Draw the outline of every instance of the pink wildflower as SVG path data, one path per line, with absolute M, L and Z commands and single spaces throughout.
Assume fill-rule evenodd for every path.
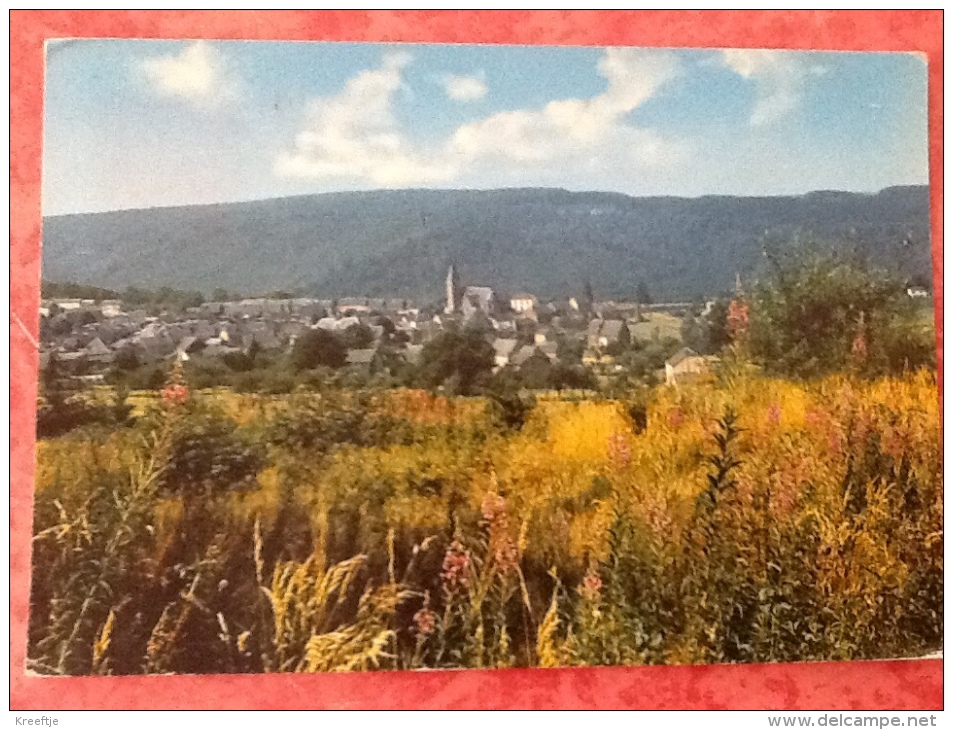
M 628 466 L 631 461 L 631 449 L 625 437 L 621 434 L 613 434 L 608 441 L 608 457 L 611 463 L 618 468 L 622 469 Z
M 502 518 L 505 518 L 505 514 L 506 506 L 505 499 L 494 491 L 488 491 L 484 498 L 481 507 L 481 511 L 485 521 L 491 525 L 497 522 Z
M 730 304 L 727 319 L 727 328 L 732 341 L 737 342 L 743 339 L 747 333 L 749 326 L 749 305 L 742 300 L 733 300 Z
M 873 431 L 873 420 L 865 409 L 859 409 L 856 414 L 853 425 L 853 430 L 852 434 L 853 438 L 862 448 L 865 447 Z
M 770 505 L 771 513 L 779 517 L 786 517 L 791 515 L 797 503 L 808 465 L 803 460 L 787 464 L 783 470 L 775 474 L 771 480 Z
M 853 359 L 857 364 L 863 364 L 867 359 L 867 344 L 866 339 L 863 333 L 858 333 L 852 343 L 851 351 Z
M 413 616 L 414 626 L 416 633 L 421 636 L 425 636 L 433 632 L 436 621 L 436 617 L 433 611 L 426 607 L 417 611 Z
M 825 414 L 819 410 L 811 409 L 805 415 L 805 420 L 807 425 L 813 429 L 819 428 L 827 421 Z
M 442 566 L 441 578 L 445 589 L 452 593 L 459 588 L 466 588 L 468 584 L 468 570 L 470 561 L 469 554 L 460 542 L 454 540 L 448 548 Z
M 656 538 L 662 538 L 670 534 L 673 526 L 673 521 L 666 505 L 659 500 L 654 499 L 649 501 L 645 509 L 646 519 L 649 527 Z
M 680 408 L 675 407 L 670 409 L 668 414 L 667 421 L 670 428 L 676 430 L 684 423 L 685 419 L 684 414 Z
M 580 594 L 587 600 L 595 600 L 599 598 L 602 588 L 602 582 L 595 570 L 590 569 L 584 578 L 580 589 Z
M 505 575 L 516 570 L 519 564 L 519 554 L 517 546 L 515 542 L 509 535 L 504 533 L 498 536 L 494 552 L 494 557 L 497 568 Z
M 182 405 L 188 401 L 190 396 L 189 390 L 187 386 L 179 384 L 172 384 L 163 389 L 161 393 L 161 397 L 164 404 L 172 406 Z
M 769 407 L 767 416 L 767 420 L 770 425 L 775 426 L 779 425 L 781 421 L 782 411 L 780 404 L 776 402 Z
M 519 561 L 519 552 L 516 544 L 509 532 L 505 499 L 493 490 L 487 492 L 482 504 L 481 509 L 489 534 L 489 552 L 493 557 L 497 568 L 505 574 L 517 568 Z

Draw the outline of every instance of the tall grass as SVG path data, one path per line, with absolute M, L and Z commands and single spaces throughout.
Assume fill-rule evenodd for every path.
M 340 671 L 413 668 L 739 662 L 872 658 L 916 655 L 940 647 L 942 632 L 942 460 L 936 383 L 927 371 L 871 381 L 842 376 L 800 385 L 739 370 L 726 381 L 638 394 L 638 413 L 622 402 L 539 400 L 517 426 L 501 424 L 491 402 L 433 397 L 414 391 L 272 398 L 267 408 L 233 397 L 224 411 L 212 408 L 222 394 L 196 395 L 179 383 L 132 425 L 114 431 L 80 430 L 39 443 L 29 661 L 32 670 L 49 674 Z

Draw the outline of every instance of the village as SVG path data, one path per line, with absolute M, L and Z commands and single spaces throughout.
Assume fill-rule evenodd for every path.
M 588 284 L 578 297 L 544 301 L 529 293 L 500 294 L 487 286 L 462 285 L 455 267 L 449 266 L 443 301 L 427 304 L 401 299 L 350 297 L 336 299 L 296 298 L 261 298 L 206 302 L 190 308 L 129 308 L 122 300 L 50 299 L 42 301 L 40 369 L 45 372 L 52 359 L 74 382 L 92 384 L 106 381 L 112 373 L 180 361 L 232 363 L 245 360 L 250 353 L 279 356 L 291 353 L 297 341 L 309 331 L 333 332 L 347 348 L 341 370 L 364 378 L 397 361 L 412 367 L 418 365 L 425 345 L 452 327 L 480 332 L 493 349 L 493 373 L 559 365 L 587 372 L 600 387 L 624 376 L 635 376 L 651 383 L 679 384 L 708 372 L 716 359 L 698 346 L 699 353 L 683 341 L 687 325 L 702 326 L 715 304 L 594 301 Z

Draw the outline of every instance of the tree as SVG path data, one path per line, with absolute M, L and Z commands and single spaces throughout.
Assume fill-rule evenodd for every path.
M 248 349 L 247 354 L 248 359 L 253 367 L 261 351 L 261 346 L 255 338 L 253 337 Z
M 647 285 L 644 281 L 639 281 L 637 286 L 636 295 L 636 300 L 639 304 L 648 305 L 653 303 L 653 301 Z
M 594 302 L 595 302 L 593 290 L 590 280 L 586 280 L 584 283 L 582 299 L 579 306 L 584 313 L 591 313 Z
M 305 333 L 296 340 L 291 355 L 292 366 L 299 371 L 323 366 L 337 369 L 344 365 L 347 357 L 347 349 L 339 336 L 319 328 Z
M 533 390 L 542 390 L 552 388 L 553 374 L 553 365 L 548 356 L 537 349 L 529 358 L 522 363 L 519 369 L 520 378 L 526 388 Z
M 374 341 L 373 331 L 365 324 L 353 324 L 344 331 L 343 336 L 343 341 L 346 349 L 364 349 L 370 347 Z
M 580 364 L 576 365 L 569 365 L 562 362 L 557 362 L 552 369 L 550 377 L 550 387 L 557 390 L 570 389 L 594 389 L 598 386 L 596 380 L 590 369 Z
M 377 325 L 383 327 L 383 335 L 390 340 L 396 331 L 396 326 L 392 320 L 386 316 L 382 316 L 377 319 Z
M 494 365 L 495 353 L 492 346 L 478 333 L 471 330 L 449 330 L 442 333 L 425 345 L 421 353 L 419 372 L 422 383 L 427 387 L 450 386 L 461 394 L 465 395 L 474 393 L 488 377 Z
M 140 359 L 133 347 L 125 347 L 116 352 L 114 362 L 114 366 L 117 370 L 129 372 L 135 370 L 142 364 Z
M 695 316 L 690 309 L 685 314 L 680 329 L 681 339 L 685 346 L 700 354 L 712 354 L 731 341 L 727 337 L 726 322 L 727 308 L 725 314 L 721 316 L 720 333 L 717 325 L 713 326 L 712 321 L 707 317 Z M 724 337 L 724 341 L 716 344 L 715 337 Z M 714 308 L 709 314 L 714 314 Z
M 935 354 L 932 327 L 920 319 L 901 282 L 882 271 L 871 269 L 859 257 L 840 254 L 793 251 L 785 255 L 770 255 L 771 274 L 769 279 L 755 288 L 750 304 L 750 330 L 746 336 L 751 355 L 770 371 L 798 377 L 816 377 L 839 371 L 851 370 L 871 374 L 900 371 L 906 367 L 933 366 Z
M 709 351 L 714 353 L 731 344 L 727 323 L 730 301 L 725 298 L 719 298 L 714 302 L 705 319 L 707 324 L 708 342 Z
M 250 435 L 239 429 L 236 423 L 219 411 L 207 409 L 192 409 L 187 418 L 178 420 L 173 431 L 167 462 L 158 485 L 164 493 L 182 495 L 191 501 L 226 491 L 251 486 L 264 463 L 264 448 Z

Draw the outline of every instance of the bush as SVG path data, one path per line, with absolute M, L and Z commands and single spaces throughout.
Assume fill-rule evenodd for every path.
M 487 381 L 494 365 L 495 354 L 493 348 L 478 331 L 467 329 L 462 331 L 452 330 L 444 331 L 425 345 L 422 351 L 418 373 L 424 387 L 432 388 L 441 387 L 449 388 L 451 392 L 463 395 L 476 393 Z
M 771 277 L 753 291 L 750 310 L 750 332 L 737 332 L 749 345 L 752 356 L 769 371 L 784 375 L 809 378 L 846 371 L 875 375 L 934 365 L 935 346 L 932 329 L 918 315 L 901 282 L 884 272 L 868 268 L 858 257 L 797 251 L 783 256 L 770 256 Z M 747 309 L 736 302 L 734 312 L 747 314 Z
M 366 392 L 351 393 L 329 392 L 317 397 L 309 395 L 296 396 L 288 408 L 271 420 L 267 427 L 267 438 L 270 443 L 287 448 L 306 451 L 314 456 L 328 453 L 336 446 L 344 444 L 370 446 L 386 444 L 395 432 L 395 421 L 375 411 L 371 394 Z
M 52 393 L 37 408 L 37 438 L 51 438 L 64 435 L 74 429 L 86 426 L 100 426 L 110 428 L 122 427 L 129 424 L 132 408 L 126 401 L 129 391 L 120 386 L 110 398 L 100 398 L 88 393 L 76 393 L 70 395 L 62 393 Z
M 347 358 L 347 349 L 342 339 L 333 333 L 318 328 L 305 333 L 297 339 L 292 350 L 291 359 L 293 366 L 297 370 L 313 369 L 322 366 L 336 369 L 344 365 Z
M 240 431 L 234 421 L 215 410 L 201 407 L 192 407 L 186 417 L 177 419 L 172 435 L 168 461 L 159 481 L 160 490 L 166 494 L 189 496 L 212 495 L 225 491 L 246 488 L 254 484 L 257 475 L 264 465 L 265 449 L 248 435 Z

